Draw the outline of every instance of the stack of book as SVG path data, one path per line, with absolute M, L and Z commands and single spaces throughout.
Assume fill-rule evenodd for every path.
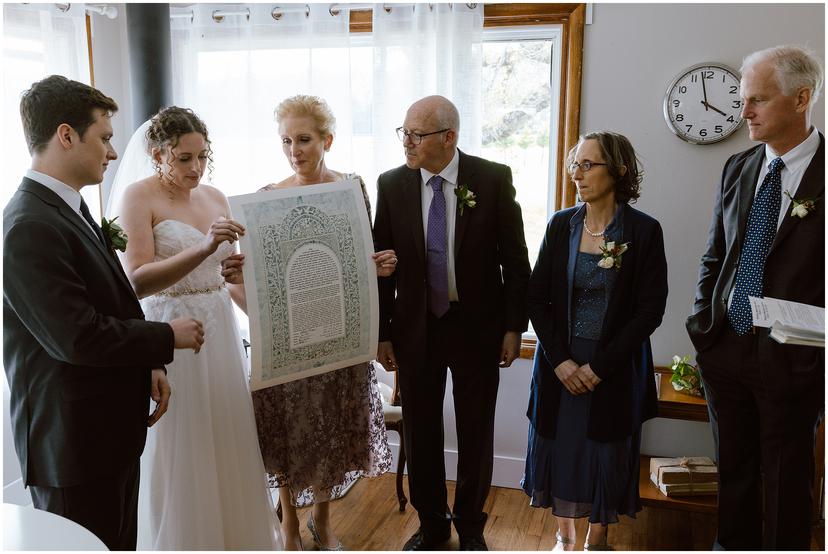
M 682 458 L 650 458 L 650 479 L 664 496 L 688 496 L 717 494 L 718 488 L 718 470 L 714 462 L 709 457 L 686 457 Z

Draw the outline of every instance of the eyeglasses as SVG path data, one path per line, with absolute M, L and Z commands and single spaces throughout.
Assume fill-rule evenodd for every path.
M 426 133 L 417 133 L 407 130 L 403 127 L 399 127 L 396 129 L 396 133 L 400 141 L 405 141 L 406 137 L 415 145 L 419 145 L 424 137 L 445 132 L 452 129 L 448 128 L 432 132 Z
M 583 173 L 588 172 L 592 167 L 597 166 L 607 166 L 607 163 L 596 162 L 586 161 L 580 163 L 573 160 L 568 167 L 569 173 L 572 174 L 574 173 L 576 169 L 580 168 Z

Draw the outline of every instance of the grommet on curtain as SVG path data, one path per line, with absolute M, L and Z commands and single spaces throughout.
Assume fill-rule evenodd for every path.
M 56 8 L 62 12 L 68 12 L 71 6 L 71 4 L 62 4 L 59 3 L 55 4 Z
M 305 14 L 306 18 L 309 18 L 310 14 L 310 8 L 309 4 L 306 4 L 305 7 Z
M 271 10 L 270 14 L 273 19 L 278 21 L 283 16 L 283 12 L 280 9 L 278 5 Z
M 334 17 L 338 16 L 341 12 L 337 4 L 332 4 L 329 8 L 329 14 Z
M 212 18 L 215 22 L 220 23 L 224 20 L 225 16 L 232 15 L 244 15 L 247 21 L 251 20 L 250 19 L 250 12 L 249 8 L 245 8 L 244 11 L 240 11 L 236 12 L 228 11 L 214 10 L 212 13 Z
M 466 5 L 469 9 L 473 10 L 476 9 L 476 8 L 478 4 L 476 3 L 466 3 Z
M 392 10 L 391 6 L 390 6 L 387 4 L 383 4 L 383 8 L 385 12 L 390 14 Z

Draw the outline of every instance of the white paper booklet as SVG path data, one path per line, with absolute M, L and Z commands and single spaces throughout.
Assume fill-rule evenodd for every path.
M 770 337 L 783 344 L 791 344 L 824 347 L 825 343 L 825 308 L 767 297 L 763 298 L 749 297 L 751 305 L 754 326 L 770 328 Z
M 243 270 L 251 335 L 251 389 L 256 390 L 372 360 L 376 354 L 378 331 L 378 294 L 370 223 L 358 180 L 345 180 L 340 182 L 279 189 L 229 198 L 233 217 L 247 228 L 240 242 L 240 250 L 246 256 Z

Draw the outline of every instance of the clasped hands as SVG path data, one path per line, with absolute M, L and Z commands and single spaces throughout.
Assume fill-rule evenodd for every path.
M 602 381 L 592 370 L 590 364 L 586 364 L 579 366 L 573 359 L 568 359 L 557 366 L 554 371 L 558 378 L 569 392 L 574 395 L 578 395 L 594 391 L 595 387 Z

